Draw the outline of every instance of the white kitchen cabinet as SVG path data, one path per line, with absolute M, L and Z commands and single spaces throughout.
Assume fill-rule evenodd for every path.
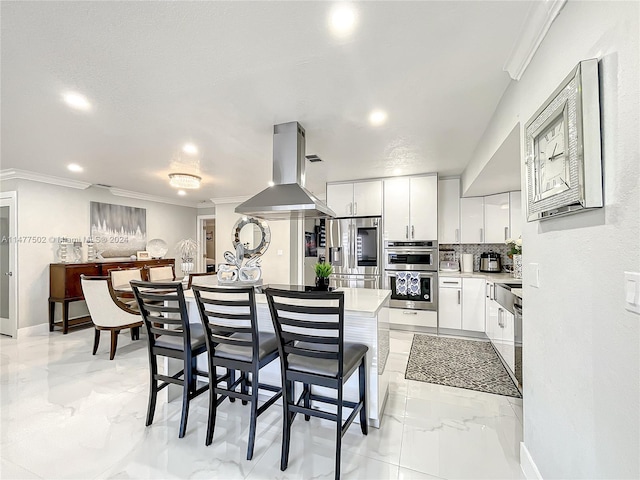
M 499 306 L 494 298 L 495 292 L 495 284 L 491 281 L 486 281 L 485 304 L 485 332 L 490 341 L 495 345 L 495 341 L 499 330 L 498 319 L 498 310 Z
M 481 278 L 462 278 L 462 324 L 461 328 L 468 331 L 485 332 L 485 280 Z
M 510 225 L 509 238 L 516 239 L 522 236 L 523 215 L 522 210 L 521 191 L 516 191 L 514 192 L 509 192 L 509 221 Z
M 383 213 L 384 235 L 384 240 L 407 240 L 409 237 L 409 208 L 410 198 L 409 189 L 410 183 L 408 177 L 397 177 L 383 180 L 384 192 L 384 206 Z
M 438 180 L 438 241 L 442 244 L 450 244 L 460 242 L 460 179 L 454 177 L 453 179 Z
M 384 180 L 384 203 L 383 207 L 384 235 L 385 240 L 437 240 L 438 217 L 437 198 L 437 175 L 431 175 L 427 176 L 390 178 Z
M 509 236 L 509 193 L 503 193 L 484 197 L 484 243 L 503 243 Z
M 462 326 L 462 279 L 457 277 L 440 277 L 439 281 L 438 300 L 438 322 L 439 328 L 455 329 L 460 330 Z
M 437 326 L 437 313 L 433 311 L 396 308 L 389 308 L 389 321 L 391 325 L 415 327 L 426 327 L 435 329 Z
M 333 184 L 327 184 L 327 205 L 340 217 L 363 216 L 378 216 L 382 215 L 382 183 L 379 179 L 374 181 Z
M 484 206 L 483 197 L 469 197 L 460 199 L 460 243 L 484 243 Z
M 437 194 L 438 186 L 437 175 L 410 177 L 410 240 L 436 240 L 438 237 L 438 198 Z

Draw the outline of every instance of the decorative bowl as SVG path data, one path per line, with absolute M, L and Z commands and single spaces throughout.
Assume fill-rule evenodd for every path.
M 149 253 L 152 258 L 161 258 L 165 256 L 168 251 L 167 243 L 161 239 L 151 239 L 147 244 L 146 249 Z

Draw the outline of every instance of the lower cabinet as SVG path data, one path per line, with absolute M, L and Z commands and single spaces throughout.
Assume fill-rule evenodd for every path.
M 437 313 L 433 311 L 396 308 L 389 308 L 389 321 L 391 325 L 425 327 L 436 328 L 438 319 Z
M 440 277 L 439 284 L 439 309 L 439 327 L 443 328 L 480 332 L 485 332 L 485 279 L 479 278 Z
M 485 298 L 486 303 L 485 312 L 485 333 L 511 371 L 515 373 L 514 315 L 497 303 L 495 299 L 495 288 L 493 282 L 487 282 Z

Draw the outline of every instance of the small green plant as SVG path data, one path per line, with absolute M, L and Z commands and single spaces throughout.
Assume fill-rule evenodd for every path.
M 330 264 L 324 263 L 316 263 L 314 267 L 315 271 L 316 277 L 323 278 L 329 277 L 333 271 L 332 267 Z

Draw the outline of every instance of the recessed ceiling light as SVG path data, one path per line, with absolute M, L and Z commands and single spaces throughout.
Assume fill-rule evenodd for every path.
M 357 17 L 355 9 L 350 3 L 341 3 L 334 6 L 331 11 L 329 19 L 329 23 L 332 33 L 339 37 L 344 37 L 349 35 L 355 28 L 357 21 Z
M 369 118 L 370 125 L 377 126 L 381 125 L 385 123 L 387 119 L 387 114 L 385 111 L 381 110 L 375 110 L 370 113 Z
M 269 181 L 268 184 L 269 187 L 272 187 L 276 184 L 272 181 Z
M 68 92 L 63 95 L 63 99 L 67 105 L 74 109 L 78 110 L 87 111 L 91 109 L 91 105 L 87 98 L 83 95 L 76 92 Z
M 198 150 L 197 146 L 192 143 L 187 143 L 182 147 L 183 152 L 192 155 L 196 155 L 198 154 Z
M 82 172 L 84 168 L 77 164 L 70 164 L 67 166 L 68 170 L 69 170 L 73 172 Z
M 178 195 L 183 196 L 187 195 L 185 194 L 187 193 L 183 190 L 178 190 Z

